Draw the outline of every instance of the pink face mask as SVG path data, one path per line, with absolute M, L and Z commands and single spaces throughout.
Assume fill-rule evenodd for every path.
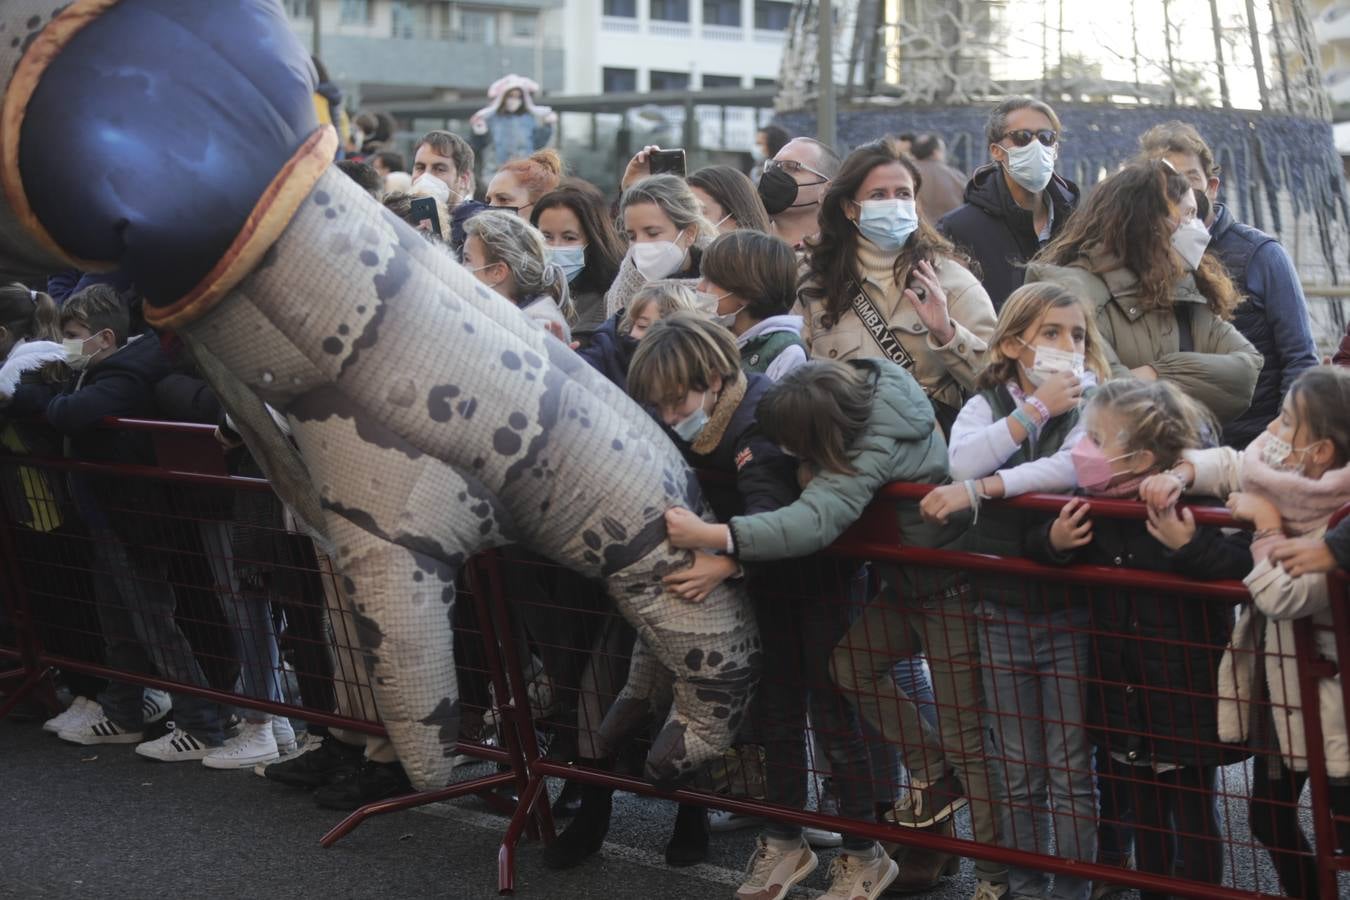
M 1079 486 L 1089 492 L 1105 492 L 1118 477 L 1112 470 L 1111 463 L 1135 455 L 1131 452 L 1112 458 L 1107 458 L 1101 447 L 1085 434 L 1071 450 L 1071 457 Z

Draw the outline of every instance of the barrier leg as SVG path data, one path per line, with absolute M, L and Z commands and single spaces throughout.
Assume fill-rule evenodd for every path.
M 321 846 L 328 848 L 372 816 L 401 811 L 492 789 L 512 783 L 516 777 L 512 771 L 452 785 L 439 790 L 422 792 L 415 794 L 371 803 L 354 811 L 326 833 L 320 840 Z
M 20 703 L 31 693 L 40 687 L 46 678 L 53 670 L 46 667 L 41 667 L 30 671 L 25 679 L 13 693 L 6 696 L 0 704 L 0 719 L 4 719 Z M 5 675 L 13 675 L 25 670 L 17 670 L 12 673 L 5 673 Z
M 516 846 L 532 819 L 538 817 L 540 811 L 549 812 L 547 798 L 546 783 L 542 775 L 531 775 L 526 788 L 520 797 L 520 801 L 503 838 L 499 851 L 499 894 L 509 895 L 514 893 L 515 852 Z M 551 815 L 549 821 L 549 829 L 551 832 Z M 547 839 L 552 840 L 552 835 Z

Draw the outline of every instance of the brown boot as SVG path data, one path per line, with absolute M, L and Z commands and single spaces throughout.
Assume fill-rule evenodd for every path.
M 903 848 L 903 854 L 898 857 L 899 874 L 887 889 L 886 894 L 910 894 L 928 891 L 940 886 L 942 877 L 959 874 L 961 858 L 956 855 L 912 846 Z M 956 837 L 953 819 L 949 819 L 925 829 L 924 832 L 949 837 Z M 895 845 L 886 844 L 888 850 Z

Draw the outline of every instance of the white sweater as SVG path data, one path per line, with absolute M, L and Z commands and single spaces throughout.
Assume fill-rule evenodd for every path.
M 976 395 L 964 404 L 953 426 L 949 447 L 950 478 L 957 482 L 998 474 L 1003 482 L 1006 498 L 1034 492 L 1067 493 L 1077 489 L 1076 475 L 1070 453 L 1083 434 L 1081 423 L 1069 433 L 1059 451 L 1053 455 L 1005 469 L 1003 464 L 1018 451 L 1020 444 L 1013 439 L 1007 418 L 995 419 L 992 408 L 982 396 Z M 1015 401 L 1021 402 L 1024 394 L 1014 385 L 1008 385 Z M 1096 382 L 1089 372 L 1084 377 L 1086 387 Z

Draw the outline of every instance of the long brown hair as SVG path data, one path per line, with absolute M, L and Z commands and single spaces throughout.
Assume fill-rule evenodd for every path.
M 625 252 L 622 242 L 614 228 L 603 200 L 598 194 L 571 186 L 563 186 L 539 198 L 532 211 L 531 222 L 538 229 L 541 213 L 553 208 L 567 208 L 577 217 L 587 242 L 584 255 L 585 267 L 573 285 L 576 291 L 607 291 L 616 277 Z
M 852 475 L 856 471 L 850 459 L 854 445 L 865 432 L 871 414 L 876 386 L 866 369 L 831 360 L 816 360 L 801 365 L 787 374 L 764 394 L 757 409 L 757 423 L 766 438 L 807 462 L 829 471 Z
M 922 178 L 912 159 L 891 139 L 883 139 L 859 146 L 846 159 L 825 194 L 820 207 L 818 236 L 807 239 L 809 273 L 803 280 L 802 294 L 809 299 L 823 300 L 828 315 L 836 322 L 848 308 L 854 291 L 851 283 L 862 280 L 858 260 L 859 232 L 845 213 L 845 208 L 870 173 L 879 166 L 898 163 L 908 171 L 913 179 L 916 199 L 921 193 Z M 926 259 L 936 264 L 939 257 L 948 257 L 968 266 L 970 261 L 929 225 L 921 220 L 918 227 L 898 253 L 894 262 L 893 273 L 898 285 L 902 273 L 919 261 Z
M 724 214 L 730 214 L 740 229 L 748 229 L 766 233 L 770 232 L 770 220 L 753 182 L 746 175 L 732 167 L 723 165 L 706 167 L 690 174 L 686 180 L 690 186 L 697 187 L 709 195 L 722 207 Z
M 1171 214 L 1170 204 L 1178 203 L 1193 188 L 1168 162 L 1158 159 L 1132 163 L 1098 184 L 1085 204 L 1070 217 L 1061 233 L 1036 255 L 1036 260 L 1063 266 L 1079 264 L 1095 250 L 1132 272 L 1138 280 L 1141 304 L 1145 310 L 1171 309 L 1174 286 L 1187 272 L 1172 249 L 1167 221 Z M 1196 284 L 1212 311 L 1222 319 L 1230 319 L 1241 298 L 1221 262 L 1207 251 L 1195 273 Z

